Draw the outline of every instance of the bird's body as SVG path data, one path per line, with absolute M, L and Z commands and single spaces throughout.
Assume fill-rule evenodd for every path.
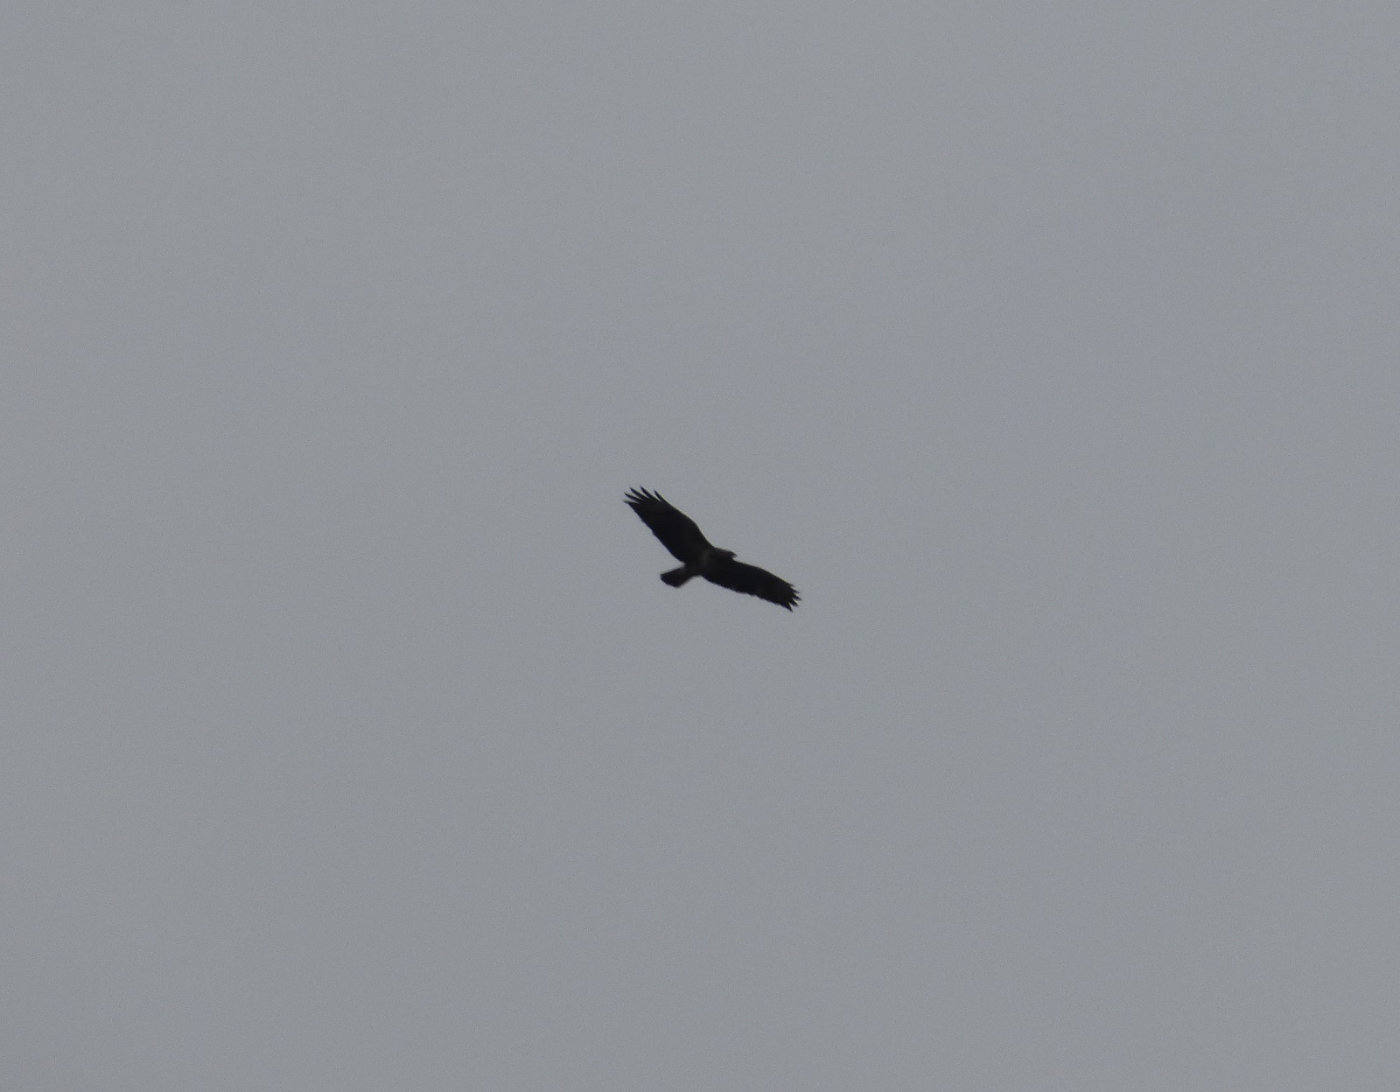
M 671 554 L 682 562 L 681 566 L 661 574 L 662 581 L 673 587 L 679 587 L 697 575 L 716 585 L 764 599 L 791 610 L 800 597 L 791 584 L 760 568 L 736 561 L 734 551 L 714 547 L 705 537 L 696 523 L 669 503 L 659 494 L 635 487 L 625 497 L 626 501 Z

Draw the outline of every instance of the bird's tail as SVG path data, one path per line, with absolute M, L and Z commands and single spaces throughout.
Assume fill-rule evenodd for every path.
M 660 574 L 660 578 L 663 582 L 672 587 L 680 587 L 695 574 L 687 570 L 686 566 L 682 566 L 675 569 Z

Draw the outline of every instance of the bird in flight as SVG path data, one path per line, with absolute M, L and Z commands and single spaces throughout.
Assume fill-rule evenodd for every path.
M 696 523 L 665 500 L 660 494 L 634 488 L 625 495 L 626 502 L 672 555 L 682 562 L 682 566 L 660 574 L 660 579 L 670 586 L 679 588 L 695 575 L 719 586 L 761 598 L 791 611 L 800 597 L 791 584 L 760 568 L 736 561 L 734 551 L 715 547 L 703 535 Z

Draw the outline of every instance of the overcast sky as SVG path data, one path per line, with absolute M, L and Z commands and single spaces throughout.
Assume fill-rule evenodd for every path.
M 109 5 L 9 4 L 0 15 L 3 163 L 3 620 L 0 624 L 0 1084 L 7 1088 L 1376 1088 L 1400 1085 L 1400 628 L 1400 200 L 1400 10 L 1392 3 L 468 3 L 215 5 L 132 1 Z M 631 485 L 661 490 L 720 544 L 794 582 L 804 598 L 794 613 L 698 582 L 673 591 L 656 578 L 674 562 L 622 502 Z

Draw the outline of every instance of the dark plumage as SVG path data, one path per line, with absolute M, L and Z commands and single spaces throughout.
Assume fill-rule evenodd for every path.
M 680 567 L 661 574 L 661 580 L 672 587 L 679 587 L 694 576 L 699 576 L 722 587 L 761 598 L 791 610 L 800 597 L 792 585 L 765 570 L 734 560 L 734 551 L 714 547 L 709 543 L 695 522 L 674 507 L 659 494 L 635 488 L 626 494 L 625 500 L 671 554 L 683 563 Z

